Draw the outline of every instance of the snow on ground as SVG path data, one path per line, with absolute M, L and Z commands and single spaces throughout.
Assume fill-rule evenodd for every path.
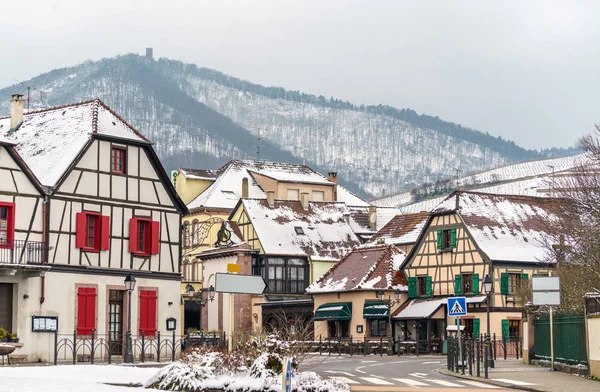
M 110 365 L 62 365 L 58 366 L 0 367 L 0 391 L 5 392 L 63 392 L 67 391 L 79 392 L 134 392 L 142 389 L 132 389 L 131 387 L 106 385 L 106 383 L 129 384 L 143 384 L 157 372 L 158 368 L 141 368 L 128 366 Z

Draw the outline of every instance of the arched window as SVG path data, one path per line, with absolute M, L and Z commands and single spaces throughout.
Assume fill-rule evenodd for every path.
M 183 237 L 183 247 L 186 248 L 190 247 L 190 226 L 189 222 L 184 222 L 183 227 L 182 233 Z
M 192 244 L 193 246 L 197 246 L 198 244 L 199 224 L 200 223 L 196 220 L 194 220 L 192 224 L 192 231 L 191 235 L 192 239 Z

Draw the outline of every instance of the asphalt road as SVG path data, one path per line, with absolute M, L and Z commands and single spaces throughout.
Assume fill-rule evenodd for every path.
M 473 390 L 479 392 L 495 392 L 510 391 L 493 385 L 483 383 L 479 381 L 459 379 L 439 373 L 437 369 L 445 366 L 446 357 L 434 356 L 405 357 L 369 356 L 329 356 L 309 355 L 301 364 L 301 371 L 313 371 L 325 378 L 336 379 L 346 383 L 351 387 L 351 391 L 359 392 L 384 391 L 396 392 L 411 391 L 417 388 L 424 391 L 463 392 Z

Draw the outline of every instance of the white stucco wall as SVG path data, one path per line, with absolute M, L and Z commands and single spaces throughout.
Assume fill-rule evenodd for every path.
M 23 278 L 19 275 L 0 278 L 0 282 L 14 284 L 13 297 L 13 329 L 18 335 L 23 346 L 17 349 L 15 353 L 27 355 L 30 362 L 40 359 L 45 362 L 53 361 L 54 334 L 49 332 L 32 332 L 32 316 L 58 316 L 58 339 L 71 338 L 76 327 L 76 313 L 77 285 L 94 285 L 96 289 L 96 325 L 98 338 L 105 338 L 108 331 L 108 297 L 110 289 L 124 289 L 124 276 L 109 276 L 48 272 L 46 275 L 44 303 L 40 303 L 42 291 L 41 277 Z M 180 282 L 176 280 L 163 280 L 138 277 L 135 290 L 132 296 L 132 335 L 138 335 L 139 319 L 138 302 L 140 289 L 157 289 L 157 327 L 163 338 L 173 335 L 166 328 L 166 319 L 173 316 L 177 321 L 177 331 L 179 331 L 180 315 L 180 299 L 179 292 Z M 125 295 L 124 306 L 124 332 L 127 327 L 127 298 Z M 64 359 L 64 349 L 58 359 Z M 97 352 L 96 357 L 100 357 L 102 352 Z M 69 352 L 68 359 L 72 358 Z M 28 298 L 23 298 L 26 293 Z

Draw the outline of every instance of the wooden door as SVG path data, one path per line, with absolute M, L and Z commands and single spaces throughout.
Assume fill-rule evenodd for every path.
M 123 311 L 124 291 L 120 290 L 109 290 L 108 327 L 109 339 L 111 343 L 110 350 L 112 355 L 122 355 L 123 353 L 124 338 L 123 333 Z

